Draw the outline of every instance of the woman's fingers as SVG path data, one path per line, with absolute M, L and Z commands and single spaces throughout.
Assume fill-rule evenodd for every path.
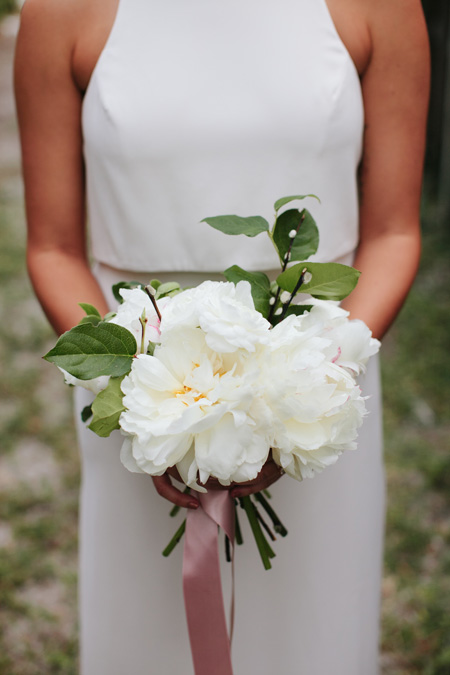
M 255 480 L 244 483 L 236 484 L 231 488 L 230 493 L 231 497 L 235 498 L 247 496 L 255 493 L 267 488 L 281 477 L 284 473 L 283 469 L 270 459 L 264 466 Z
M 165 474 L 161 476 L 153 476 L 152 479 L 157 492 L 161 496 L 176 505 L 181 507 L 195 509 L 199 507 L 199 501 L 190 494 L 184 494 L 172 484 L 169 475 Z
M 265 489 L 278 480 L 285 473 L 273 460 L 269 459 L 263 467 L 258 475 L 254 480 L 241 483 L 236 483 L 229 488 L 221 485 L 217 479 L 209 479 L 205 485 L 208 490 L 221 489 L 229 489 L 232 498 L 244 497 L 255 493 Z M 161 476 L 153 476 L 152 480 L 159 495 L 176 505 L 181 507 L 195 509 L 200 505 L 198 500 L 192 494 L 185 494 L 173 485 L 170 479 L 170 475 L 175 478 L 179 479 L 179 475 L 176 470 L 172 469 Z

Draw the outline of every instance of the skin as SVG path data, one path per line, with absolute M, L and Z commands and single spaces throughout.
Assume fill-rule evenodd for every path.
M 28 0 L 23 8 L 15 62 L 15 88 L 22 149 L 28 228 L 27 265 L 36 294 L 50 322 L 58 333 L 68 330 L 84 315 L 78 304 L 80 298 L 94 305 L 105 315 L 108 306 L 89 267 L 86 254 L 84 169 L 82 156 L 81 105 L 90 77 L 111 30 L 118 4 L 118 0 Z M 353 317 L 364 320 L 378 339 L 382 337 L 398 313 L 416 274 L 420 253 L 420 231 L 419 214 L 429 83 L 429 55 L 427 35 L 420 0 L 326 0 L 337 30 L 351 57 L 360 76 L 365 108 L 364 148 L 360 171 L 360 241 L 354 265 L 362 274 L 357 287 L 343 304 Z M 233 497 L 251 494 L 269 486 L 280 478 L 280 469 L 270 459 L 255 480 L 232 486 L 230 490 Z M 152 479 L 159 494 L 174 503 L 187 508 L 198 508 L 198 500 L 184 494 L 172 484 L 169 473 Z M 207 487 L 219 487 L 212 480 Z

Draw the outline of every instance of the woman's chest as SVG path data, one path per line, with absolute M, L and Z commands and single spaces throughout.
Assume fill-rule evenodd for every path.
M 345 142 L 352 138 L 361 122 L 361 105 L 358 75 L 348 52 L 339 37 L 323 0 L 288 0 L 261 3 L 230 0 L 225 4 L 214 0 L 196 0 L 188 4 L 182 0 L 142 2 L 138 0 L 122 0 L 111 34 L 95 68 L 85 97 L 83 119 L 85 135 L 89 141 L 111 147 L 111 139 L 126 155 L 130 150 L 136 159 L 142 150 L 155 156 L 181 152 L 215 151 L 242 144 L 250 149 L 261 144 L 298 144 L 306 151 Z M 89 134 L 94 121 L 95 134 Z

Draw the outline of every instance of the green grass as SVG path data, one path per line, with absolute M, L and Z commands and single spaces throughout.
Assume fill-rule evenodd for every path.
M 0 194 L 0 355 L 2 362 L 0 384 L 0 675 L 38 675 L 55 673 L 70 675 L 77 673 L 76 587 L 76 565 L 79 467 L 74 435 L 70 396 L 57 371 L 41 360 L 54 336 L 33 296 L 24 265 L 24 221 L 17 176 L 15 183 L 9 178 Z
M 430 208 L 424 215 L 424 245 L 420 271 L 411 293 L 383 349 L 383 383 L 384 387 L 386 463 L 389 495 L 385 560 L 387 581 L 383 614 L 383 650 L 391 659 L 386 674 L 448 675 L 450 671 L 450 409 L 450 271 L 449 267 L 450 239 L 446 229 L 437 223 Z
M 17 5 L 15 0 L 0 0 L 0 18 L 4 16 L 17 10 Z

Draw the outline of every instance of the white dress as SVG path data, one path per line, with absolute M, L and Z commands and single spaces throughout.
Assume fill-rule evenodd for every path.
M 117 16 L 86 93 L 83 110 L 88 212 L 94 271 L 113 308 L 110 285 L 120 279 L 175 279 L 188 286 L 213 277 L 232 264 L 269 271 L 278 264 L 270 243 L 264 239 L 230 238 L 199 223 L 205 217 L 227 213 L 272 217 L 272 204 L 278 197 L 301 192 L 318 194 L 322 204 L 308 203 L 318 222 L 322 240 L 316 259 L 351 261 L 358 238 L 356 171 L 361 152 L 363 112 L 358 74 L 332 22 L 325 0 L 188 0 L 120 0 Z M 236 621 L 232 652 L 235 675 L 376 675 L 378 671 L 378 632 L 384 505 L 381 422 L 377 360 L 372 360 L 362 385 L 370 412 L 361 430 L 358 451 L 345 453 L 335 466 L 301 484 L 286 476 L 271 488 L 274 506 L 290 530 L 287 538 L 277 541 L 273 570 L 264 572 L 250 533 L 236 554 Z M 166 559 L 160 555 L 179 522 L 167 517 L 171 505 L 155 493 L 150 477 L 128 473 L 119 462 L 120 434 L 115 432 L 107 439 L 99 439 L 79 421 L 79 409 L 89 401 L 87 392 L 77 392 L 77 418 L 83 470 L 80 529 L 81 675 L 169 675 L 193 673 L 184 612 L 181 581 L 181 545 Z

